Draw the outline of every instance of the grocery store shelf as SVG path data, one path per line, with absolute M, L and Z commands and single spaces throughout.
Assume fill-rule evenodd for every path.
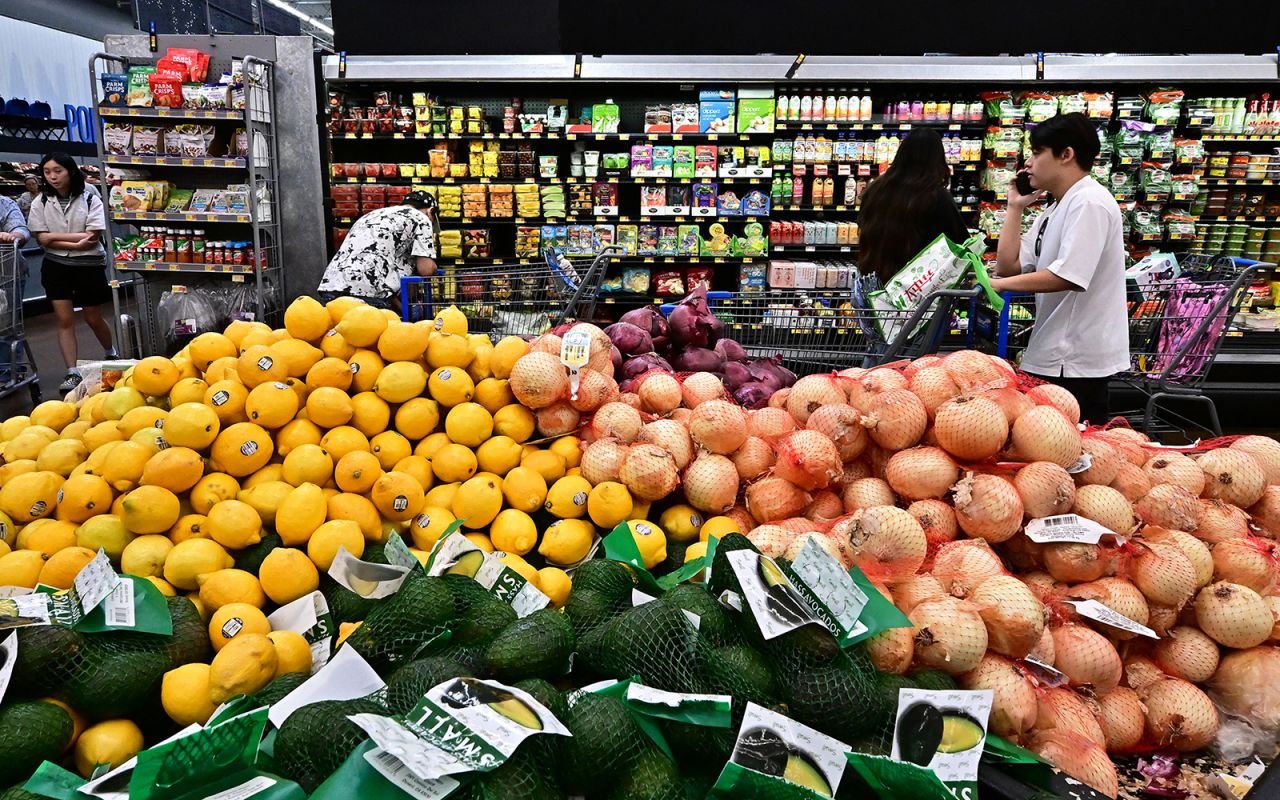
M 622 223 L 637 222 L 667 222 L 671 223 L 722 222 L 761 222 L 769 220 L 767 216 L 752 216 L 748 217 L 731 215 L 718 216 L 714 215 L 671 216 L 642 215 L 638 216 L 582 213 L 570 213 L 562 217 L 527 217 L 505 218 L 485 217 L 463 218 L 440 216 L 441 224 L 451 224 L 472 225 L 545 223 L 558 224 L 575 221 L 616 222 Z M 341 221 L 356 221 L 357 217 L 344 216 L 335 218 Z
M 379 141 L 398 140 L 575 140 L 612 140 L 681 141 L 685 139 L 705 139 L 713 141 L 723 138 L 734 138 L 758 136 L 772 136 L 774 132 L 691 132 L 669 133 L 619 132 L 610 133 L 596 132 L 552 132 L 530 133 L 511 132 L 459 133 L 345 133 L 331 134 L 331 139 L 344 141 L 361 140 Z
M 249 223 L 251 219 L 249 214 L 191 213 L 179 212 L 175 213 L 161 212 L 135 212 L 121 211 L 112 213 L 113 220 L 124 222 L 144 221 L 193 222 L 216 223 Z
M 415 185 L 460 185 L 469 184 L 492 185 L 590 185 L 598 183 L 648 185 L 687 185 L 706 182 L 759 184 L 769 181 L 770 177 L 714 177 L 710 176 L 693 178 L 604 176 L 595 178 L 583 177 L 555 177 L 551 178 L 453 177 L 438 178 L 418 177 L 407 178 L 359 177 L 331 177 L 331 185 L 358 184 Z
M 135 156 L 113 155 L 105 158 L 104 163 L 111 165 L 129 165 L 175 167 L 242 169 L 246 167 L 246 158 L 225 158 L 197 157 L 193 158 L 162 156 Z
M 1277 54 L 1254 56 L 1227 54 L 1147 55 L 1054 55 L 1044 56 L 1043 79 L 1047 81 L 1123 81 L 1194 82 L 1232 82 L 1236 81 L 1275 82 L 1277 75 Z
M 1203 179 L 1200 184 L 1207 186 L 1268 186 L 1277 185 L 1278 181 L 1274 179 Z
M 1212 221 L 1226 222 L 1269 223 L 1280 222 L 1280 218 L 1276 217 L 1259 216 L 1219 215 L 1202 215 L 1198 217 L 1198 221 L 1203 222 L 1214 222 Z
M 791 254 L 814 253 L 818 254 L 849 253 L 856 252 L 858 248 L 857 244 L 849 245 L 806 245 L 794 244 L 792 245 L 771 245 L 770 251 L 776 253 Z
M 392 81 L 469 81 L 492 80 L 529 82 L 539 81 L 571 80 L 574 76 L 574 57 L 570 55 L 444 55 L 426 56 L 398 55 L 345 55 L 345 74 L 339 75 L 339 55 L 324 56 L 322 66 L 324 79 L 331 82 Z
M 98 115 L 103 118 L 149 118 L 172 119 L 224 120 L 244 120 L 244 109 L 200 109 L 178 108 L 126 107 L 99 106 Z
M 937 128 L 951 131 L 972 130 L 984 130 L 987 125 L 986 120 L 972 121 L 904 121 L 880 119 L 870 121 L 848 122 L 800 122 L 790 121 L 777 123 L 775 127 L 779 131 L 865 131 L 907 131 L 917 127 Z
M 255 269 L 250 265 L 215 264 L 211 263 L 199 264 L 161 261 L 119 261 L 114 263 L 116 271 L 163 272 L 201 274 L 253 274 Z
M 1033 81 L 1036 77 L 1035 56 L 1021 56 L 981 57 L 959 56 L 809 56 L 798 69 L 791 80 L 798 82 L 837 80 L 947 82 L 988 81 L 998 83 L 1004 81 Z
M 1231 135 L 1207 134 L 1202 137 L 1202 141 L 1241 142 L 1280 142 L 1280 135 Z
M 745 257 L 721 257 L 685 255 L 683 256 L 623 256 L 607 258 L 608 263 L 627 265 L 667 264 L 674 265 L 696 265 L 706 263 L 744 263 L 765 262 L 769 260 L 767 256 Z M 499 266 L 505 265 L 536 266 L 545 264 L 545 259 L 535 258 L 493 257 L 485 258 L 459 257 L 438 259 L 444 265 L 476 265 Z M 591 254 L 565 254 L 569 259 L 589 258 Z

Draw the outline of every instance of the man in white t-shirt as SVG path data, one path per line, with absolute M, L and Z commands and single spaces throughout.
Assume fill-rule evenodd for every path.
M 1125 257 L 1121 212 L 1111 193 L 1088 174 L 1100 149 L 1096 128 L 1082 113 L 1055 116 L 1031 130 L 1032 153 L 1025 165 L 1034 191 L 1024 195 L 1010 182 L 1007 214 L 999 239 L 996 277 L 990 281 L 995 291 L 1036 294 L 1036 322 L 1020 366 L 1025 372 L 1068 389 L 1080 403 L 1082 419 L 1101 425 L 1108 420 L 1108 387 L 1110 377 L 1130 367 L 1125 281 Z M 1026 207 L 1047 193 L 1056 198 L 1025 235 L 1021 235 L 1021 219 Z

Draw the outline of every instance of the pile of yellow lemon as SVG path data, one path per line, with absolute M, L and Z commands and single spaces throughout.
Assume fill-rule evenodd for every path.
M 341 547 L 359 558 L 367 545 L 399 532 L 420 561 L 455 519 L 472 542 L 502 559 L 562 606 L 572 586 L 566 568 L 588 556 L 600 533 L 648 513 L 620 483 L 589 484 L 578 472 L 582 443 L 573 435 L 535 444 L 535 415 L 517 402 L 507 383 L 513 365 L 530 347 L 516 336 L 494 343 L 484 334 L 469 334 L 466 316 L 451 306 L 435 319 L 412 323 L 347 297 L 326 304 L 304 296 L 288 306 L 281 330 L 256 322 L 234 322 L 222 333 L 202 333 L 171 358 L 149 357 L 136 362 L 113 386 L 76 404 L 52 400 L 0 425 L 0 586 L 68 588 L 80 569 L 102 549 L 120 572 L 148 579 L 166 595 L 186 594 L 205 617 L 217 655 L 210 664 L 190 664 L 166 675 L 161 696 L 166 710 L 178 723 L 203 722 L 222 699 L 259 688 L 276 675 L 310 669 L 310 652 L 301 634 L 271 630 L 266 612 L 315 591 Z M 234 567 L 236 554 L 272 535 L 280 538 L 255 573 Z M 538 570 L 521 557 L 536 550 L 548 566 Z

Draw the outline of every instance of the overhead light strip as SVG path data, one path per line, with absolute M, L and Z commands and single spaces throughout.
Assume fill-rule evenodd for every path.
M 266 0 L 269 4 L 309 24 L 331 36 L 335 33 L 333 28 L 316 18 L 306 14 L 283 0 Z

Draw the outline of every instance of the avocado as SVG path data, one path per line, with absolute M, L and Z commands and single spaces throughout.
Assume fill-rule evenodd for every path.
M 236 554 L 234 564 L 235 568 L 250 572 L 255 575 L 259 573 L 262 562 L 276 548 L 285 547 L 281 537 L 277 534 L 264 531 L 260 541 L 243 549 Z
M 794 625 L 801 625 L 812 620 L 812 615 L 804 602 L 780 567 L 769 559 L 761 557 L 758 562 L 758 571 L 768 594 L 767 607 L 772 614 L 784 623 Z
M 673 761 L 664 753 L 655 746 L 650 745 L 637 757 L 632 767 L 607 796 L 607 800 L 683 800 L 683 791 L 679 771 Z
M 631 591 L 636 584 L 636 580 L 632 572 L 619 562 L 605 559 L 594 559 L 585 562 L 574 569 L 572 575 L 574 592 L 581 590 L 597 591 L 611 603 L 621 602 L 629 596 Z
M 163 675 L 172 667 L 162 648 L 151 651 L 143 650 L 117 650 L 112 635 L 102 638 L 103 645 L 94 640 L 83 650 L 76 674 L 67 682 L 67 700 L 70 705 L 98 720 L 132 716 L 138 710 L 156 700 Z
M 345 641 L 379 671 L 420 656 L 432 654 L 446 643 L 442 636 L 449 637 L 456 612 L 452 595 L 447 585 L 438 577 L 415 575 L 406 580 L 395 594 L 377 602 L 361 624 Z M 429 644 L 433 646 L 431 652 L 423 651 Z
M 737 533 L 730 533 L 720 538 L 713 557 L 709 586 L 712 596 L 719 598 L 725 591 L 732 591 L 738 594 L 742 593 L 741 585 L 728 560 L 728 554 L 738 550 L 758 551 L 745 536 Z
M 564 614 L 555 609 L 541 609 L 506 626 L 488 645 L 484 656 L 487 672 L 500 680 L 517 680 L 527 678 L 550 678 L 560 676 L 568 670 L 569 660 L 574 651 L 576 640 L 572 624 Z
M 453 597 L 456 609 L 459 614 L 465 614 L 474 604 L 495 599 L 491 593 L 471 577 L 460 575 L 442 575 L 441 579 L 449 589 Z
M 699 634 L 711 644 L 717 647 L 739 643 L 740 639 L 723 607 L 709 593 L 706 588 L 698 584 L 685 583 L 669 589 L 659 599 L 664 602 L 693 613 L 700 618 Z
M 166 654 L 175 668 L 190 663 L 208 661 L 211 649 L 208 633 L 208 628 L 195 605 L 189 598 L 181 595 L 167 599 L 167 606 L 171 622 L 172 632 L 165 646 Z
M 931 762 L 943 739 L 944 725 L 942 713 L 934 706 L 926 702 L 917 702 L 904 711 L 898 721 L 897 737 L 900 754 L 903 760 L 925 767 Z
M 562 721 L 573 736 L 562 741 L 561 781 L 568 794 L 596 795 L 624 778 L 640 753 L 649 746 L 647 736 L 637 725 L 626 706 L 615 697 L 587 693 L 576 696 Z
M 353 715 L 364 713 L 386 715 L 389 711 L 374 695 L 343 701 L 327 700 L 301 706 L 291 714 L 277 732 L 274 749 L 277 773 L 296 781 L 308 793 L 314 792 L 350 755 L 353 750 L 368 738 L 367 733 L 348 718 Z
M 0 784 L 6 785 L 26 780 L 43 761 L 60 759 L 73 734 L 73 721 L 65 709 L 52 703 L 40 701 L 25 701 L 11 704 L 0 710 L 0 730 L 5 731 L 5 758 L 0 760 Z
M 396 670 L 387 680 L 386 703 L 392 712 L 398 714 L 406 714 L 414 708 L 425 693 L 434 687 L 450 679 L 470 676 L 470 671 L 462 664 L 452 659 L 440 656 L 433 656 L 414 660 Z
M 877 721 L 875 713 L 877 689 L 873 673 L 859 671 L 841 660 L 830 665 L 797 672 L 782 684 L 785 699 L 792 717 L 833 737 L 845 741 L 870 732 Z
M 271 706 L 278 702 L 304 682 L 311 676 L 307 673 L 296 672 L 285 674 L 275 678 L 262 689 L 252 696 L 255 701 L 264 706 Z
M 514 683 L 514 687 L 527 693 L 548 710 L 558 719 L 562 719 L 568 712 L 568 705 L 564 695 L 547 681 L 540 679 L 527 679 Z
M 611 599 L 602 591 L 584 588 L 580 588 L 575 584 L 563 611 L 571 621 L 578 637 L 582 637 L 596 628 L 612 619 L 621 609 L 621 603 Z
M 824 797 L 833 797 L 833 791 L 828 780 L 812 759 L 806 754 L 793 750 L 789 755 L 784 769 L 783 778 L 788 781 L 808 789 Z
M 462 612 L 454 627 L 451 642 L 462 645 L 480 645 L 489 644 L 503 629 L 517 621 L 517 615 L 512 606 L 490 595 L 486 600 L 474 603 L 466 611 Z
M 524 727 L 540 732 L 543 728 L 543 724 L 536 712 L 511 692 L 495 688 L 476 679 L 464 677 L 456 680 L 441 696 L 441 702 L 454 708 L 465 708 L 485 704 L 499 714 Z
M 75 673 L 80 658 L 79 653 L 89 644 L 82 634 L 61 625 L 37 625 L 17 628 L 17 650 L 8 691 L 10 698 L 18 693 L 37 696 L 59 693 Z
M 467 552 L 458 557 L 454 563 L 447 569 L 446 574 L 473 577 L 477 574 L 484 561 L 484 555 L 483 551 L 476 550 Z
M 910 676 L 915 682 L 918 688 L 935 691 L 954 691 L 959 688 L 954 678 L 944 671 L 936 669 L 927 669 L 914 672 Z
M 937 751 L 946 754 L 962 752 L 977 746 L 982 740 L 985 734 L 982 724 L 968 714 L 956 709 L 946 709 L 942 711 L 943 719 L 943 734 Z

